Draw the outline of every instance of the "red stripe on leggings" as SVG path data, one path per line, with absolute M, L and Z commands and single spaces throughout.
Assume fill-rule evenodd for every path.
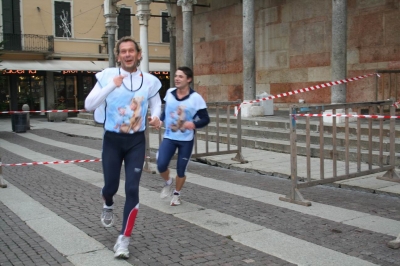
M 136 218 L 139 208 L 139 202 L 130 213 L 127 220 L 126 227 L 124 232 L 124 236 L 129 237 L 131 236 L 134 226 Z

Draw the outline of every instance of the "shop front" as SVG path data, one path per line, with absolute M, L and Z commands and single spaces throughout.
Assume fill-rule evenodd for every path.
M 0 111 L 18 110 L 22 110 L 22 106 L 25 104 L 29 105 L 31 110 L 43 110 L 45 105 L 45 80 L 46 74 L 44 71 L 28 70 L 4 70 L 0 76 Z
M 97 72 L 87 71 L 61 71 L 63 72 L 53 74 L 54 98 L 54 108 L 59 109 L 71 109 L 75 110 L 84 108 L 84 101 L 86 97 L 94 86 L 96 81 L 95 74 Z
M 108 62 L 104 61 L 68 61 L 58 60 L 28 61 L 6 60 L 1 62 L 1 66 L 7 69 L 2 71 L 0 77 L 0 111 L 21 111 L 24 104 L 28 104 L 31 111 L 37 111 L 57 109 L 61 109 L 76 110 L 84 108 L 84 101 L 96 82 L 95 74 L 108 66 Z M 150 69 L 156 66 L 155 70 L 149 71 L 161 80 L 162 86 L 160 93 L 162 99 L 169 87 L 169 71 L 158 71 L 160 68 L 160 63 L 150 64 Z M 32 115 L 38 114 L 44 115 L 43 112 L 32 113 Z M 164 70 L 169 64 L 161 65 Z M 76 113 L 68 113 L 72 116 Z
M 39 111 L 49 109 L 64 109 L 75 110 L 84 108 L 84 100 L 95 84 L 95 72 L 91 71 L 64 71 L 56 72 L 29 70 L 5 70 L 0 77 L 0 111 L 21 111 L 24 104 L 28 104 L 31 111 Z

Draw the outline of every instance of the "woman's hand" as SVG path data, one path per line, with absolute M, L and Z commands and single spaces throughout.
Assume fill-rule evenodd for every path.
M 183 125 L 183 127 L 190 130 L 194 130 L 196 128 L 194 123 L 192 122 L 186 121 Z

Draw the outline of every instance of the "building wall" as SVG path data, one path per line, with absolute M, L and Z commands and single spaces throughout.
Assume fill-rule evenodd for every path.
M 55 46 L 54 57 L 60 57 L 64 60 L 70 60 L 69 58 L 91 57 L 95 59 L 99 58 L 108 59 L 104 48 L 99 54 L 99 45 L 103 45 L 101 37 L 105 31 L 105 24 L 104 11 L 102 5 L 104 0 L 87 0 L 83 1 L 71 0 L 60 0 L 71 3 L 72 30 L 73 38 L 67 38 L 55 37 Z M 54 0 L 21 0 L 22 34 L 55 35 L 54 16 Z M 161 36 L 161 18 L 157 17 L 151 17 L 148 28 L 149 54 L 150 60 L 156 62 L 169 62 L 169 43 L 162 43 Z M 139 41 L 140 32 L 138 19 L 133 15 L 131 18 L 132 32 L 132 36 Z M 155 15 L 160 15 L 162 11 L 166 11 L 166 5 L 161 3 L 153 3 L 150 5 L 151 13 Z M 134 15 L 137 9 L 133 0 L 124 0 L 117 3 L 118 6 L 131 9 L 131 11 Z
M 255 0 L 256 71 L 256 93 L 267 92 L 273 95 L 331 81 L 332 0 Z M 193 30 L 195 87 L 208 101 L 236 100 L 243 97 L 242 56 L 243 47 L 242 36 L 242 0 L 226 0 L 224 1 L 198 1 L 211 4 L 210 8 L 194 7 Z M 400 25 L 400 0 L 348 0 L 347 63 L 347 77 L 373 73 L 378 69 L 400 69 L 400 36 L 398 32 Z M 374 101 L 376 97 L 374 77 L 347 84 L 347 102 L 366 101 Z M 308 103 L 330 103 L 331 98 L 330 87 L 321 90 L 273 100 L 277 103 L 293 103 L 302 98 Z M 178 66 L 182 61 L 182 11 L 178 8 L 177 23 Z

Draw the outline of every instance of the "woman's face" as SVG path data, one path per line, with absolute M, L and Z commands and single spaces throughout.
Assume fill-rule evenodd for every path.
M 191 78 L 188 78 L 184 72 L 180 70 L 177 70 L 175 74 L 175 75 L 174 79 L 176 88 L 181 89 L 188 87 L 189 87 L 189 85 L 192 80 Z

